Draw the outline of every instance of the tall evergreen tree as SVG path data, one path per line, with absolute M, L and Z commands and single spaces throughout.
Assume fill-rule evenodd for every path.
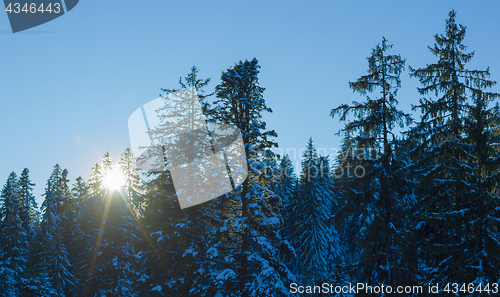
M 341 240 L 340 233 L 334 223 L 335 218 L 338 214 L 340 204 L 338 200 L 339 196 L 335 195 L 337 191 L 332 173 L 332 168 L 330 165 L 329 156 L 319 156 L 318 163 L 319 170 L 318 183 L 323 196 L 323 199 L 328 201 L 332 208 L 331 211 L 324 211 L 329 216 L 327 222 L 328 227 L 327 234 L 331 236 L 331 241 L 328 247 L 328 257 L 327 261 L 330 267 L 330 269 L 325 272 L 325 276 L 328 278 L 330 283 L 348 283 L 348 276 L 345 269 L 345 262 L 343 254 L 343 246 Z
M 294 171 L 294 167 L 292 162 L 288 154 L 280 160 L 279 167 L 279 172 L 277 183 L 277 188 L 275 192 L 283 199 L 283 204 L 286 205 L 296 193 L 297 177 Z
M 40 251 L 40 246 L 38 243 L 38 234 L 40 231 L 40 214 L 33 193 L 33 187 L 35 184 L 31 182 L 29 175 L 29 170 L 25 167 L 19 179 L 19 186 L 20 218 L 27 234 L 25 248 L 27 264 L 25 272 L 22 278 L 23 282 L 23 288 L 21 292 L 21 296 L 33 296 L 33 291 L 40 289 L 41 292 L 46 294 L 40 285 L 35 282 L 37 273 L 35 269 L 38 258 L 38 254 Z
M 466 52 L 466 47 L 463 43 L 467 27 L 456 23 L 456 12 L 452 9 L 446 22 L 445 34 L 436 34 L 434 47 L 428 47 L 432 53 L 438 57 L 438 61 L 418 69 L 410 68 L 411 76 L 418 78 L 423 86 L 417 89 L 422 96 L 432 94 L 437 98 L 423 97 L 414 109 L 419 109 L 422 114 L 420 122 L 410 133 L 410 137 L 417 140 L 413 155 L 414 164 L 412 168 L 418 182 L 418 207 L 415 211 L 414 230 L 415 238 L 420 244 L 421 270 L 414 275 L 422 277 L 425 283 L 448 283 L 472 281 L 463 268 L 469 257 L 468 246 L 468 230 L 473 219 L 469 201 L 469 178 L 463 163 L 468 157 L 468 142 L 466 138 L 466 127 L 464 122 L 468 112 L 467 97 L 477 89 L 491 87 L 495 82 L 488 80 L 490 70 L 469 70 L 464 67 L 473 58 L 474 52 Z
M 97 253 L 96 248 L 100 232 L 102 213 L 104 209 L 101 182 L 100 164 L 96 163 L 94 167 L 88 183 L 80 177 L 76 179 L 77 182 L 72 189 L 73 195 L 77 202 L 78 216 L 77 215 L 78 231 L 76 241 L 78 243 L 75 253 L 77 257 L 75 264 L 77 277 L 80 281 L 76 288 L 81 296 L 91 296 L 99 286 L 95 271 L 95 261 L 94 257 Z
M 66 219 L 63 209 L 64 204 L 68 198 L 69 192 L 68 187 L 67 170 L 61 168 L 57 163 L 47 183 L 44 202 L 42 204 L 43 217 L 41 230 L 43 250 L 41 257 L 41 264 L 42 266 L 40 278 L 42 283 L 46 276 L 50 282 L 50 286 L 54 291 L 56 296 L 68 296 L 71 288 L 75 283 L 75 278 L 72 272 L 74 268 L 68 259 L 67 238 L 69 234 L 65 234 L 64 226 Z
M 395 213 L 399 207 L 401 199 L 394 187 L 394 176 L 397 170 L 394 165 L 392 144 L 389 138 L 392 134 L 392 130 L 397 124 L 401 127 L 411 121 L 410 116 L 396 108 L 397 101 L 396 96 L 401 84 L 400 76 L 406 62 L 398 55 L 388 55 L 387 51 L 393 47 L 383 38 L 381 43 L 372 50 L 372 54 L 368 59 L 369 68 L 368 74 L 349 84 L 352 90 L 363 95 L 380 89 L 380 96 L 374 99 L 367 96 L 366 101 L 361 103 L 355 102 L 350 106 L 344 104 L 330 111 L 332 117 L 339 115 L 341 120 L 346 120 L 348 113 L 353 112 L 356 118 L 352 121 L 348 122 L 343 130 L 345 137 L 343 152 L 349 158 L 343 158 L 339 168 L 344 172 L 344 183 L 341 187 L 345 196 L 343 208 L 339 221 L 350 221 L 356 225 L 356 238 L 360 248 L 359 258 L 351 270 L 351 277 L 363 282 L 388 284 L 392 283 L 391 268 L 394 264 L 395 256 Z
M 119 164 L 122 172 L 125 177 L 125 183 L 123 191 L 124 198 L 128 200 L 131 206 L 138 217 L 143 216 L 144 206 L 144 202 L 140 198 L 140 178 L 138 174 L 138 170 L 135 166 L 135 160 L 130 149 L 128 147 L 120 157 Z
M 145 213 L 144 221 L 149 233 L 146 237 L 152 236 L 153 242 L 147 244 L 144 258 L 146 265 L 142 280 L 149 283 L 142 289 L 152 294 L 159 294 L 167 290 L 173 294 L 188 296 L 213 296 L 215 292 L 215 282 L 211 273 L 210 263 L 212 263 L 207 254 L 209 241 L 211 242 L 215 232 L 214 222 L 217 218 L 213 208 L 214 202 L 210 201 L 183 209 L 179 209 L 179 202 L 175 193 L 169 169 L 176 166 L 180 163 L 187 162 L 197 154 L 212 145 L 207 137 L 209 133 L 208 128 L 205 124 L 205 116 L 210 105 L 206 102 L 206 95 L 204 89 L 211 79 L 198 79 L 198 69 L 194 66 L 184 80 L 180 77 L 179 84 L 181 90 L 171 89 L 162 89 L 165 105 L 157 110 L 160 121 L 157 127 L 151 127 L 150 136 L 162 143 L 166 140 L 170 140 L 172 128 L 176 131 L 189 132 L 178 136 L 187 145 L 170 150 L 165 146 L 161 147 L 164 159 L 160 160 L 162 168 L 167 168 L 166 172 L 151 172 L 146 188 L 153 192 L 144 194 Z M 196 182 L 195 178 L 189 176 L 184 179 L 189 188 Z M 158 253 L 166 253 L 158 263 Z M 178 263 L 173 259 L 183 259 L 182 263 Z M 177 97 L 168 95 L 177 91 Z M 197 106 L 201 104 L 201 112 Z
M 29 169 L 25 168 L 21 174 L 19 181 L 19 197 L 21 209 L 20 216 L 22 223 L 28 234 L 28 240 L 29 240 L 27 248 L 29 250 L 31 247 L 29 245 L 33 240 L 39 223 L 40 215 L 37 204 L 35 198 L 33 194 L 33 188 L 35 184 L 31 182 L 29 175 Z
M 27 246 L 28 235 L 22 220 L 24 216 L 20 198 L 18 179 L 16 174 L 13 171 L 9 176 L 2 190 L 0 197 L 1 201 L 0 214 L 1 221 L 0 228 L 0 289 L 4 296 L 13 297 L 19 296 L 22 283 L 21 279 L 24 275 L 26 266 Z
M 182 258 L 181 250 L 179 247 L 183 234 L 178 232 L 178 222 L 182 216 L 175 193 L 175 189 L 172 180 L 168 171 L 157 173 L 145 184 L 145 190 L 143 194 L 145 203 L 144 217 L 142 221 L 146 227 L 146 241 L 142 243 L 141 271 L 141 275 L 138 280 L 138 293 L 145 296 L 163 296 L 169 292 L 173 294 L 189 294 L 180 288 L 183 283 L 182 277 L 187 265 L 178 260 Z
M 265 186 L 270 184 L 265 175 L 261 175 L 264 164 L 262 160 L 263 156 L 271 153 L 269 149 L 277 145 L 270 138 L 278 135 L 272 130 L 266 130 L 266 124 L 262 119 L 263 112 L 273 112 L 267 106 L 262 95 L 264 90 L 258 83 L 259 64 L 256 58 L 250 61 L 242 61 L 223 73 L 221 79 L 221 84 L 216 87 L 216 94 L 217 98 L 214 103 L 215 107 L 210 113 L 218 123 L 234 125 L 241 130 L 249 170 L 247 179 L 231 195 L 227 195 L 219 200 L 227 219 L 227 227 L 223 228 L 224 232 L 232 235 L 224 236 L 225 242 L 217 247 L 230 262 L 223 266 L 217 278 L 221 280 L 222 285 L 221 290 L 223 294 L 230 296 L 286 296 L 290 294 L 286 286 L 293 276 L 284 262 L 282 256 L 284 241 L 279 231 L 282 223 L 281 208 L 282 199 Z
M 99 197 L 104 195 L 103 190 L 101 178 L 102 178 L 102 172 L 103 170 L 101 164 L 97 163 L 92 167 L 92 173 L 91 173 L 89 181 L 88 180 L 89 194 L 93 197 Z
M 467 250 L 469 254 L 462 268 L 462 277 L 468 282 L 479 284 L 496 283 L 500 278 L 500 244 L 498 240 L 500 233 L 495 222 L 500 221 L 500 200 L 498 179 L 500 159 L 496 145 L 497 141 L 495 136 L 500 126 L 500 113 L 498 105 L 491 109 L 487 105 L 500 96 L 500 94 L 484 92 L 479 89 L 475 89 L 472 94 L 473 102 L 469 107 L 468 115 L 465 120 L 466 138 L 469 145 L 467 146 L 468 158 L 462 161 L 463 167 L 467 173 L 468 180 L 466 194 L 467 200 L 467 214 L 466 229 Z
M 86 183 L 81 176 L 76 178 L 76 182 L 71 189 L 74 229 L 72 232 L 72 245 L 69 254 L 69 261 L 74 264 L 75 278 L 79 281 L 73 288 L 74 295 L 79 296 L 84 295 L 88 281 L 90 267 L 92 256 L 92 251 L 94 247 L 96 236 L 98 232 L 98 224 L 100 217 L 95 216 L 100 205 L 93 199 L 89 196 L 89 189 Z
M 329 168 L 327 160 L 318 156 L 312 138 L 308 141 L 303 157 L 302 166 L 298 188 L 298 194 L 294 199 L 298 200 L 295 202 L 294 215 L 295 220 L 290 227 L 294 230 L 290 237 L 293 245 L 296 251 L 299 265 L 299 272 L 303 282 L 312 285 L 329 281 L 334 272 L 333 269 L 335 263 L 332 258 L 332 253 L 338 252 L 338 235 L 328 223 L 333 215 L 335 205 L 334 196 L 331 190 L 331 181 L 329 178 Z
M 283 198 L 283 211 L 282 209 L 283 223 L 281 233 L 286 242 L 285 243 L 290 246 L 289 248 L 292 252 L 287 259 L 287 265 L 294 274 L 298 274 L 299 261 L 296 255 L 295 249 L 290 244 L 294 239 L 295 230 L 294 225 L 297 219 L 298 208 L 297 203 L 299 202 L 298 195 L 298 181 L 293 164 L 288 154 L 281 159 L 279 166 L 279 174 L 277 184 L 276 194 Z

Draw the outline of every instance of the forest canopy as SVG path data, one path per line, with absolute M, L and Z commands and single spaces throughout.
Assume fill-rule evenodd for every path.
M 195 88 L 207 123 L 233 125 L 240 129 L 246 156 L 247 178 L 230 192 L 202 204 L 181 209 L 170 171 L 151 171 L 142 175 L 136 166 L 136 156 L 127 148 L 116 162 L 108 152 L 94 165 L 89 179 L 68 180 L 68 171 L 56 164 L 47 180 L 42 206 L 37 205 L 28 168 L 8 176 L 0 195 L 0 292 L 5 296 L 285 296 L 291 296 L 307 286 L 312 289 L 325 283 L 343 285 L 361 283 L 377 286 L 421 286 L 424 291 L 398 292 L 401 296 L 432 295 L 428 285 L 440 284 L 438 296 L 456 293 L 465 296 L 496 295 L 500 279 L 500 155 L 498 94 L 490 90 L 496 83 L 490 76 L 490 69 L 469 69 L 468 64 L 476 54 L 465 46 L 466 27 L 456 22 L 456 13 L 453 9 L 446 18 L 444 33 L 434 35 L 434 44 L 427 47 L 435 58 L 424 65 L 408 65 L 406 60 L 384 36 L 367 57 L 367 73 L 347 83 L 354 93 L 362 95 L 359 101 L 332 107 L 329 116 L 346 124 L 338 133 L 342 138 L 341 149 L 334 158 L 320 155 L 312 138 L 305 145 L 299 168 L 295 169 L 290 156 L 277 154 L 277 132 L 262 119 L 272 112 L 258 78 L 262 67 L 257 59 L 239 61 L 222 72 L 220 83 L 209 91 L 211 78 L 199 78 L 196 66 L 175 84 L 160 89 L 163 97 L 182 89 Z M 408 75 L 420 83 L 414 98 L 400 98 L 401 75 Z M 416 102 L 411 113 L 397 108 L 400 100 Z M 474 284 L 456 288 L 448 284 Z M 371 295 L 363 289 L 358 295 Z

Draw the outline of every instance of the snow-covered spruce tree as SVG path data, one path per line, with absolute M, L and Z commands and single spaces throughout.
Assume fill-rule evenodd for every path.
M 96 247 L 99 238 L 102 215 L 104 210 L 105 194 L 102 184 L 102 164 L 96 163 L 93 168 L 88 182 L 77 178 L 77 185 L 74 186 L 73 193 L 74 197 L 79 201 L 78 206 L 80 214 L 78 220 L 79 231 L 78 240 L 78 253 L 77 270 L 77 274 L 80 281 L 78 288 L 82 296 L 92 296 L 100 286 L 99 280 L 96 275 L 95 271 L 95 260 L 94 255 L 97 255 Z
M 332 258 L 332 253 L 338 252 L 338 236 L 329 221 L 333 215 L 335 206 L 334 198 L 331 187 L 331 181 L 329 177 L 329 168 L 327 160 L 318 156 L 312 138 L 307 143 L 306 149 L 303 155 L 302 168 L 298 183 L 298 195 L 291 198 L 296 200 L 293 204 L 295 207 L 291 210 L 293 213 L 294 221 L 290 223 L 291 234 L 288 235 L 295 250 L 297 255 L 298 269 L 300 279 L 300 283 L 310 285 L 320 284 L 332 280 L 333 271 L 335 264 Z
M 177 199 L 175 193 L 175 189 L 172 180 L 168 171 L 156 173 L 144 186 L 143 199 L 145 203 L 144 217 L 142 218 L 142 222 L 146 229 L 146 241 L 142 241 L 141 252 L 141 273 L 137 281 L 137 291 L 140 296 L 165 296 L 165 294 L 178 294 L 182 295 L 183 273 L 187 267 L 182 260 L 183 251 L 178 247 L 187 245 L 181 242 L 188 240 L 178 232 L 178 222 L 182 217 Z
M 89 250 L 83 251 L 82 258 L 86 258 L 87 262 L 85 268 L 81 273 L 84 277 L 81 288 L 83 296 L 100 296 L 101 290 L 104 286 L 101 275 L 102 270 L 101 265 L 98 261 L 98 255 L 100 255 L 102 245 L 102 235 L 105 225 L 103 220 L 106 206 L 107 201 L 106 196 L 107 192 L 103 183 L 103 175 L 108 168 L 105 169 L 102 161 L 96 163 L 93 167 L 89 180 L 87 181 L 89 197 L 83 205 L 83 220 L 89 220 L 81 226 L 83 232 L 89 241 Z M 109 156 L 108 151 L 105 156 Z
M 297 177 L 294 171 L 294 167 L 289 155 L 286 154 L 279 163 L 277 183 L 275 193 L 282 198 L 283 202 L 282 217 L 283 215 L 283 224 L 281 230 L 282 237 L 285 239 L 285 244 L 289 244 L 293 239 L 293 232 L 294 234 L 293 224 L 296 220 L 295 216 L 297 210 L 296 206 L 298 201 L 297 196 L 298 189 L 297 188 L 298 182 Z M 287 265 L 291 271 L 295 274 L 298 272 L 298 261 L 295 252 L 285 256 Z M 288 248 L 294 251 L 293 247 Z
M 278 171 L 279 169 L 279 174 L 277 180 L 277 187 L 275 191 L 282 199 L 284 205 L 288 205 L 287 204 L 295 194 L 297 188 L 297 177 L 294 171 L 294 167 L 292 161 L 287 153 L 280 161 Z
M 297 202 L 298 188 L 298 182 L 293 165 L 288 155 L 286 155 L 281 159 L 279 155 L 267 154 L 263 156 L 264 167 L 262 172 L 258 173 L 267 176 L 266 180 L 262 180 L 263 186 L 267 188 L 282 199 L 280 212 L 282 216 L 283 222 L 279 231 L 280 235 L 283 240 L 281 256 L 283 257 L 285 264 L 294 275 L 298 275 L 298 266 L 299 260 L 292 245 L 290 244 L 293 234 L 293 223 L 295 219 L 294 214 L 295 214 L 294 207 Z
M 33 281 L 38 286 L 37 290 L 50 292 L 51 296 L 68 296 L 76 280 L 72 273 L 73 267 L 69 261 L 67 248 L 65 245 L 68 235 L 64 233 L 63 223 L 66 221 L 61 207 L 68 197 L 69 194 L 67 182 L 67 170 L 62 170 L 60 166 L 56 164 L 48 181 L 45 194 L 45 199 L 42 205 L 43 216 L 41 224 L 40 238 L 41 250 L 39 256 L 39 262 L 36 269 L 38 273 Z
M 38 297 L 45 296 L 61 296 L 59 292 L 52 288 L 51 278 L 49 274 L 50 267 L 49 258 L 51 252 L 49 245 L 51 238 L 47 238 L 46 210 L 45 207 L 47 205 L 46 198 L 42 206 L 43 215 L 32 243 L 28 260 L 27 270 L 24 288 L 23 289 L 22 296 L 34 296 Z M 47 197 L 54 197 L 51 191 L 50 182 L 47 183 L 50 184 L 46 187 L 44 196 Z
M 71 265 L 65 268 L 72 277 L 72 285 L 65 285 L 64 291 L 66 296 L 70 296 L 76 294 L 75 290 L 78 280 L 75 276 L 76 271 L 73 260 L 77 258 L 76 252 L 77 244 L 75 240 L 79 228 L 77 220 L 77 208 L 76 201 L 73 196 L 69 187 L 68 170 L 64 169 L 61 174 L 60 187 L 59 210 L 61 221 L 60 220 L 61 227 L 62 241 L 67 253 L 66 257 Z
M 212 272 L 213 261 L 207 256 L 208 245 L 213 239 L 215 231 L 215 223 L 218 219 L 213 207 L 215 201 L 209 201 L 202 204 L 189 207 L 181 210 L 173 186 L 170 172 L 150 172 L 152 176 L 146 187 L 153 193 L 146 193 L 144 200 L 146 206 L 144 221 L 153 242 L 153 246 L 147 245 L 144 258 L 147 264 L 142 279 L 145 284 L 143 290 L 152 292 L 149 294 L 163 294 L 167 291 L 174 295 L 191 296 L 214 296 L 216 287 Z M 150 130 L 150 136 L 160 143 L 173 139 L 170 131 L 189 131 L 181 135 L 174 135 L 186 144 L 172 149 L 166 146 L 162 146 L 164 160 L 160 166 L 169 168 L 182 163 L 187 163 L 192 158 L 211 145 L 207 126 L 200 125 L 205 122 L 205 114 L 209 108 L 209 104 L 205 101 L 207 96 L 203 91 L 211 79 L 198 79 L 198 69 L 194 66 L 184 80 L 180 77 L 179 84 L 181 90 L 169 89 L 163 89 L 165 105 L 157 110 L 160 123 Z M 197 182 L 193 176 L 187 176 L 184 180 L 189 187 Z M 174 92 L 178 92 L 174 99 L 168 95 Z M 196 106 L 202 106 L 201 112 Z M 158 253 L 162 254 L 159 262 Z
M 346 134 L 341 144 L 340 150 L 336 157 L 331 173 L 335 189 L 335 195 L 338 202 L 338 208 L 334 220 L 334 224 L 339 233 L 340 239 L 341 260 L 346 271 L 350 271 L 356 264 L 359 260 L 359 252 L 361 243 L 357 240 L 359 233 L 366 224 L 365 211 L 363 211 L 363 203 L 355 204 L 351 202 L 353 187 L 360 192 L 366 185 L 358 181 L 364 176 L 364 172 L 359 168 L 366 169 L 363 165 L 370 152 L 366 152 L 362 154 L 364 148 L 360 147 L 360 152 L 361 158 L 356 158 L 356 147 L 353 140 L 350 135 Z M 353 276 L 355 271 L 347 274 L 354 280 Z
M 278 161 L 279 155 L 275 154 L 267 154 L 262 157 L 263 166 L 263 172 L 260 173 L 267 176 L 267 183 L 265 186 L 275 193 L 279 192 L 278 191 L 279 183 L 278 185 L 279 178 L 279 174 Z
M 468 115 L 465 121 L 466 134 L 468 145 L 466 149 L 469 157 L 462 161 L 468 177 L 466 185 L 470 187 L 466 192 L 467 215 L 470 219 L 466 221 L 465 234 L 469 256 L 462 267 L 462 277 L 465 281 L 479 284 L 496 283 L 500 278 L 500 244 L 498 240 L 500 233 L 497 226 L 500 219 L 500 199 L 498 177 L 500 173 L 500 156 L 498 152 L 496 137 L 500 127 L 500 115 L 498 105 L 489 109 L 488 104 L 500 96 L 498 93 L 488 93 L 476 88 L 472 93 L 473 103 L 469 108 Z
M 29 175 L 29 169 L 25 168 L 21 174 L 18 185 L 19 189 L 20 218 L 27 234 L 25 249 L 26 253 L 26 269 L 24 274 L 21 279 L 23 282 L 23 287 L 21 293 L 22 296 L 29 296 L 27 289 L 30 287 L 32 278 L 36 274 L 33 269 L 37 256 L 38 249 L 36 247 L 36 236 L 39 231 L 40 215 L 33 193 L 33 187 L 35 184 L 31 182 Z
M 34 292 L 38 291 L 39 296 L 43 294 L 48 295 L 47 291 L 43 289 L 43 285 L 37 282 L 39 254 L 41 252 L 42 248 L 39 242 L 40 224 L 41 217 L 33 193 L 33 188 L 34 184 L 31 181 L 29 175 L 29 170 L 25 167 L 19 179 L 19 192 L 21 212 L 20 217 L 23 225 L 27 233 L 26 256 L 27 261 L 25 273 L 21 279 L 23 282 L 23 287 L 20 296 L 35 296 Z
M 122 172 L 125 177 L 125 185 L 123 191 L 123 196 L 128 200 L 132 207 L 137 217 L 141 217 L 143 215 L 144 207 L 143 202 L 140 198 L 140 193 L 141 183 L 137 168 L 135 162 L 134 156 L 133 156 L 131 151 L 128 147 L 120 157 L 119 164 Z
M 104 196 L 105 192 L 103 189 L 102 182 L 102 165 L 98 163 L 96 163 L 92 168 L 92 172 L 89 179 L 87 183 L 88 185 L 89 194 L 93 197 L 100 197 Z M 98 199 L 101 200 L 103 199 Z
M 392 175 L 392 181 L 393 189 L 397 189 L 398 199 L 398 207 L 394 214 L 398 218 L 394 222 L 394 244 L 395 248 L 393 256 L 394 258 L 392 270 L 392 274 L 393 284 L 399 283 L 412 284 L 421 281 L 415 278 L 415 273 L 418 269 L 418 257 L 416 257 L 419 247 L 418 243 L 414 240 L 413 230 L 411 229 L 414 210 L 417 204 L 417 196 L 416 192 L 415 179 L 411 170 L 412 159 L 409 153 L 414 147 L 414 140 L 406 138 L 400 139 L 396 137 L 392 142 L 393 157 L 392 162 L 393 168 L 397 169 L 396 173 Z
M 220 272 L 217 277 L 220 282 L 220 290 L 223 296 L 289 296 L 288 284 L 294 277 L 285 264 L 282 255 L 285 251 L 285 242 L 279 233 L 283 219 L 280 212 L 282 199 L 265 186 L 270 184 L 265 175 L 260 173 L 264 172 L 262 158 L 267 154 L 271 154 L 270 148 L 277 145 L 269 138 L 277 136 L 274 130 L 266 130 L 266 124 L 262 119 L 263 112 L 273 112 L 267 106 L 262 95 L 264 88 L 260 87 L 258 81 L 259 66 L 257 59 L 240 62 L 222 73 L 221 82 L 216 88 L 216 100 L 210 113 L 218 123 L 234 125 L 240 129 L 244 144 L 249 170 L 247 179 L 231 194 L 217 199 L 222 213 L 227 217 L 221 229 L 223 242 L 211 246 L 222 256 Z
M 470 209 L 470 182 L 464 161 L 469 158 L 468 143 L 464 121 L 468 113 L 467 94 L 478 88 L 491 87 L 495 83 L 488 80 L 489 70 L 469 70 L 464 67 L 473 58 L 474 52 L 466 53 L 466 46 L 462 44 L 466 31 L 466 27 L 455 22 L 456 12 L 452 9 L 446 22 L 445 34 L 436 34 L 434 47 L 428 47 L 432 53 L 438 57 L 438 61 L 418 69 L 410 68 L 411 76 L 419 79 L 422 85 L 418 90 L 422 96 L 431 94 L 436 97 L 423 97 L 415 108 L 421 111 L 421 119 L 417 126 L 409 132 L 409 137 L 417 141 L 413 154 L 414 164 L 412 170 L 418 181 L 418 207 L 414 212 L 413 234 L 420 247 L 421 270 L 414 276 L 422 278 L 422 283 L 460 283 L 473 281 L 463 268 L 470 255 L 468 248 L 469 240 L 469 229 L 476 210 Z
M 114 162 L 111 157 L 109 153 L 109 151 L 107 151 L 103 156 L 101 163 L 101 180 L 102 182 L 102 177 L 110 170 Z M 104 184 L 103 186 L 103 191 L 107 193 L 107 189 L 108 190 Z
M 69 260 L 74 266 L 75 276 L 80 282 L 74 286 L 75 295 L 78 296 L 86 291 L 87 280 L 92 257 L 92 251 L 94 247 L 96 237 L 98 233 L 98 229 L 97 225 L 100 218 L 96 216 L 99 205 L 95 199 L 90 198 L 88 186 L 81 176 L 76 178 L 76 182 L 71 189 L 71 193 L 73 200 L 75 227 L 73 231 L 73 245 L 69 254 Z
M 319 156 L 318 163 L 319 161 L 319 184 L 325 198 L 331 200 L 332 209 L 329 214 L 328 223 L 329 230 L 328 231 L 332 237 L 332 241 L 328 248 L 329 257 L 328 260 L 330 267 L 330 272 L 324 275 L 328 277 L 328 283 L 348 283 L 348 276 L 345 269 L 345 262 L 343 258 L 343 246 L 341 242 L 340 233 L 338 232 L 334 222 L 335 217 L 339 209 L 339 196 L 336 195 L 337 191 L 332 174 L 332 168 L 330 165 L 329 156 Z
M 0 290 L 5 297 L 15 297 L 19 296 L 22 283 L 21 280 L 24 275 L 27 261 L 27 247 L 28 235 L 22 220 L 22 209 L 20 201 L 18 179 L 16 173 L 12 172 L 9 176 L 2 190 L 0 197 L 1 201 L 0 210 Z
M 33 188 L 35 184 L 31 182 L 29 175 L 29 169 L 25 168 L 21 174 L 19 181 L 19 197 L 21 209 L 20 216 L 22 223 L 26 230 L 28 234 L 28 250 L 31 249 L 30 244 L 32 243 L 40 221 L 40 215 L 37 204 L 35 198 L 33 194 Z
M 340 166 L 334 171 L 335 177 L 339 172 L 343 185 L 338 186 L 344 195 L 338 222 L 349 223 L 343 228 L 358 227 L 350 231 L 357 234 L 344 234 L 343 237 L 355 239 L 360 254 L 350 257 L 357 260 L 351 268 L 351 278 L 361 282 L 385 284 L 390 284 L 394 281 L 392 274 L 395 263 L 395 233 L 397 221 L 395 214 L 400 207 L 401 195 L 394 186 L 394 178 L 398 170 L 394 164 L 391 139 L 392 130 L 397 124 L 401 127 L 411 121 L 410 116 L 397 109 L 396 95 L 400 85 L 400 74 L 404 68 L 405 60 L 398 55 L 388 55 L 387 51 L 392 47 L 384 37 L 381 43 L 374 48 L 368 60 L 369 67 L 367 75 L 362 76 L 354 82 L 349 83 L 352 90 L 363 95 L 379 90 L 379 96 L 373 99 L 369 97 L 362 103 L 355 102 L 351 105 L 342 105 L 330 111 L 332 117 L 339 115 L 344 122 L 351 111 L 356 117 L 353 121 L 348 122 L 343 130 L 345 138 Z
M 72 266 L 69 271 L 74 277 L 75 281 L 73 285 L 68 287 L 67 295 L 80 295 L 85 291 L 92 255 L 92 251 L 98 231 L 97 225 L 99 221 L 100 217 L 95 215 L 99 211 L 99 206 L 94 199 L 90 199 L 88 192 L 88 187 L 81 176 L 77 177 L 76 182 L 70 190 L 69 185 L 69 180 L 67 180 L 67 170 L 63 170 L 61 181 L 62 187 L 59 213 L 62 219 L 61 224 L 62 232 L 66 235 L 63 242 L 68 254 L 67 257 Z

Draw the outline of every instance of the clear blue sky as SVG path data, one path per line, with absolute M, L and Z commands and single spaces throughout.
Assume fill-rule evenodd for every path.
M 280 147 L 301 149 L 312 135 L 318 148 L 338 148 L 340 139 L 334 134 L 344 125 L 329 117 L 330 110 L 341 104 L 364 99 L 349 89 L 348 83 L 365 74 L 371 49 L 385 36 L 394 46 L 392 53 L 400 53 L 412 67 L 422 67 L 437 60 L 426 48 L 434 43 L 433 34 L 444 32 L 445 20 L 450 9 L 457 9 L 457 21 L 468 27 L 465 44 L 477 54 L 468 67 L 482 69 L 491 66 L 492 79 L 500 80 L 500 62 L 498 56 L 500 37 L 500 1 L 217 1 L 150 1 L 82 0 L 72 11 L 53 21 L 21 33 L 11 34 L 6 13 L 0 12 L 1 65 L 0 70 L 0 184 L 4 184 L 11 170 L 20 173 L 25 166 L 30 169 L 37 199 L 40 204 L 46 181 L 56 163 L 69 170 L 72 184 L 79 174 L 87 179 L 93 165 L 109 150 L 115 160 L 129 145 L 127 122 L 129 115 L 138 107 L 158 97 L 161 88 L 176 88 L 179 76 L 185 76 L 194 64 L 199 68 L 201 77 L 212 77 L 208 92 L 219 82 L 221 72 L 240 60 L 258 57 L 261 67 L 260 84 L 266 88 L 265 99 L 274 112 L 265 116 L 269 128 L 278 131 Z M 399 94 L 400 108 L 410 112 L 410 104 L 418 102 L 417 81 L 409 78 L 406 70 L 402 76 L 402 88 Z

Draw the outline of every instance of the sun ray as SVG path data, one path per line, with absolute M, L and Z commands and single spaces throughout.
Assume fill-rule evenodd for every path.
M 111 197 L 112 199 L 111 193 L 108 193 L 107 197 L 104 211 L 100 221 L 98 234 L 94 248 L 94 250 L 91 262 L 90 270 L 90 274 L 92 274 L 98 254 L 100 244 L 106 221 L 107 221 L 107 217 L 109 210 L 111 202 Z
M 95 244 L 90 267 L 90 275 L 93 271 L 99 254 L 99 249 L 108 215 L 113 194 L 116 190 L 120 195 L 130 213 L 133 218 L 135 223 L 143 234 L 147 242 L 154 248 L 154 244 L 148 232 L 138 219 L 138 215 L 130 203 L 128 197 L 125 197 L 123 189 L 126 183 L 126 177 L 118 166 L 113 166 L 105 172 L 102 177 L 102 184 L 107 190 L 107 197 L 105 207 L 100 221 L 98 235 Z
M 119 190 L 120 195 L 124 202 L 134 219 L 134 221 L 141 231 L 150 245 L 153 245 L 153 243 L 147 231 L 141 223 L 140 224 L 139 218 L 136 212 L 133 208 L 128 198 L 126 197 L 125 196 L 122 190 Z

